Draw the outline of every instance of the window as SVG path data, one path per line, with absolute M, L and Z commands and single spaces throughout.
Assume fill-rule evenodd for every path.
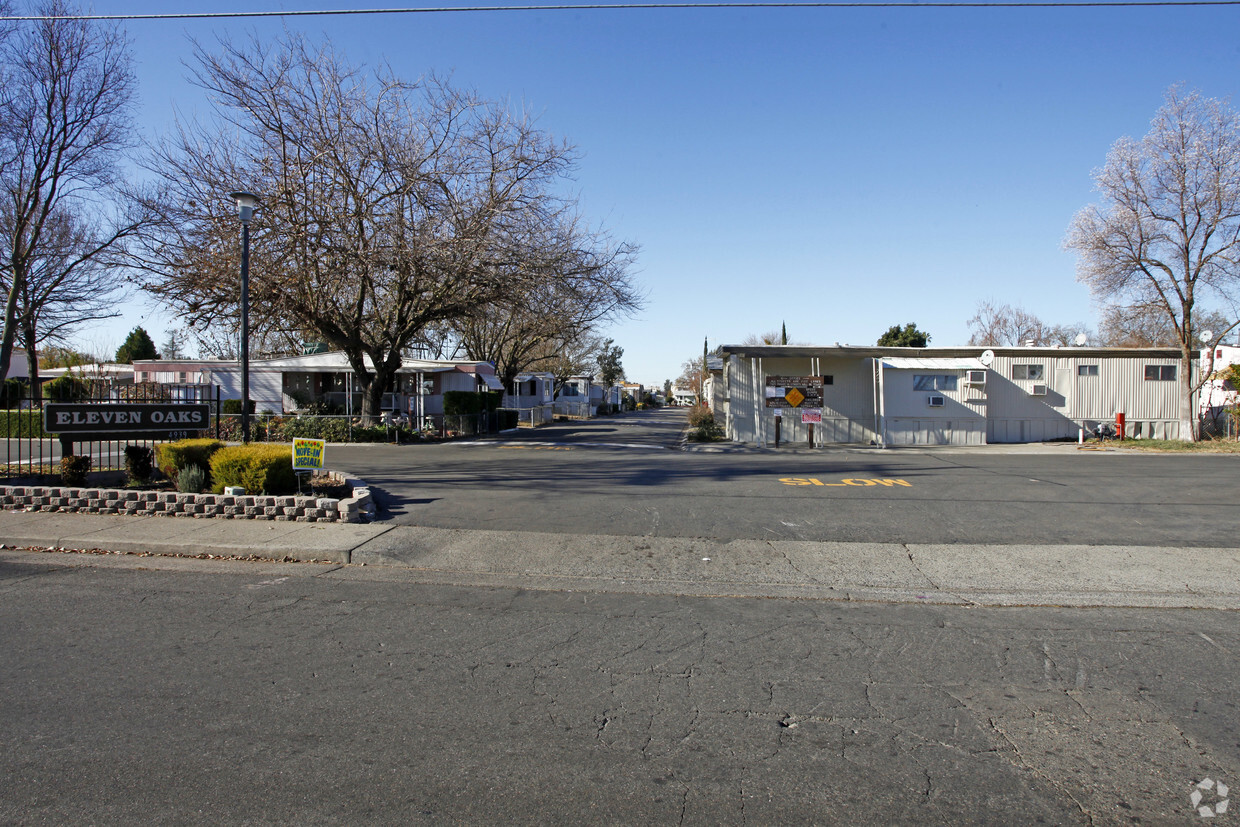
M 956 390 L 958 377 L 955 375 L 913 375 L 914 390 L 919 391 L 938 391 Z
M 562 388 L 561 395 L 563 397 L 576 397 L 580 395 L 579 387 L 575 384 L 567 384 Z
M 1044 379 L 1044 366 L 1041 364 L 1017 364 L 1012 366 L 1012 378 L 1015 380 L 1027 380 L 1040 381 Z
M 1176 379 L 1177 369 L 1175 365 L 1147 365 L 1145 368 L 1144 378 L 1148 381 L 1173 381 Z
M 1099 365 L 1094 364 L 1092 365 L 1078 365 L 1078 376 L 1082 377 L 1091 376 L 1099 376 Z

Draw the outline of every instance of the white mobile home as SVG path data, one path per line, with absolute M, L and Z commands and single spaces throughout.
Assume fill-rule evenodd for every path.
M 343 352 L 326 352 L 296 356 L 251 360 L 249 366 L 249 390 L 256 412 L 290 413 L 312 403 L 326 403 L 349 415 L 361 409 L 361 394 L 357 389 L 352 368 Z M 392 385 L 383 395 L 381 409 L 415 418 L 443 414 L 443 394 L 448 391 L 502 390 L 492 366 L 485 362 L 424 360 L 405 358 Z M 241 399 L 241 365 L 235 360 L 144 360 L 133 363 L 135 381 L 214 383 L 220 386 L 222 399 Z
M 555 379 L 554 375 L 548 372 L 528 372 L 517 375 L 512 383 L 505 390 L 502 407 L 518 411 L 518 423 L 536 426 L 550 422 L 553 417 L 553 398 Z
M 725 346 L 721 409 L 726 412 L 727 434 L 730 440 L 764 445 L 773 443 L 778 415 L 782 442 L 807 442 L 812 423 L 815 443 L 854 443 L 884 445 L 959 445 L 1075 439 L 1083 428 L 1088 433 L 1124 414 L 1128 436 L 1179 438 L 1179 354 L 1178 350 L 1067 347 L 967 348 L 928 348 L 761 346 Z M 821 379 L 802 389 L 798 377 Z

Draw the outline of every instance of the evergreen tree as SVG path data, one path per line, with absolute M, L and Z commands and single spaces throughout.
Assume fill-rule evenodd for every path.
M 132 363 L 136 360 L 151 359 L 158 359 L 159 355 L 153 342 L 149 335 L 140 325 L 131 332 L 116 353 L 115 361 L 119 363 Z
M 898 324 L 891 327 L 877 341 L 878 346 L 908 347 L 922 348 L 927 347 L 931 335 L 917 329 L 916 324 L 910 323 L 901 328 Z

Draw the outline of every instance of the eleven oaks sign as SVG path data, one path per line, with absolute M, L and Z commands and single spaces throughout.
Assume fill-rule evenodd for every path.
M 209 427 L 211 405 L 206 403 L 108 403 L 100 404 L 78 403 L 47 403 L 44 408 L 44 431 L 66 437 L 82 434 L 108 434 L 129 435 L 141 433 L 158 433 L 162 434 L 203 430 Z

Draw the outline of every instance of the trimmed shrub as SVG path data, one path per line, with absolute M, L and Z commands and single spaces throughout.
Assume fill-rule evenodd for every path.
M 62 456 L 60 463 L 60 477 L 63 485 L 73 487 L 81 487 L 86 485 L 87 476 L 92 467 L 92 459 L 89 455 L 81 456 Z
M 49 435 L 43 430 L 43 412 L 37 408 L 28 410 L 6 410 L 0 411 L 0 436 L 12 438 L 25 437 L 43 438 Z
M 28 388 L 26 382 L 16 378 L 5 380 L 0 388 L 0 408 L 11 409 L 20 407 L 21 401 L 28 397 Z
M 239 399 L 226 399 L 221 401 L 221 415 L 240 415 L 242 412 L 242 401 Z M 251 399 L 249 407 L 251 415 L 255 413 L 256 400 Z
M 459 391 L 445 391 L 443 395 L 444 415 L 451 416 L 470 415 L 480 413 L 483 403 L 480 394 L 475 392 Z
M 154 451 L 149 447 L 141 445 L 127 445 L 124 450 L 125 454 L 125 468 L 130 484 L 143 485 L 149 482 L 154 470 Z
M 444 403 L 444 414 L 449 416 L 454 415 L 469 415 L 484 412 L 492 412 L 498 410 L 502 400 L 502 393 L 498 391 L 473 392 L 467 391 L 447 391 L 443 393 Z
M 156 462 L 160 470 L 173 480 L 181 470 L 194 464 L 205 471 L 210 468 L 211 458 L 218 451 L 224 447 L 224 443 L 214 439 L 187 439 L 157 445 L 155 449 Z
M 88 383 L 67 373 L 45 384 L 43 391 L 44 398 L 49 401 L 58 402 L 72 402 L 87 399 L 90 394 L 90 387 Z
M 202 468 L 196 465 L 188 465 L 178 471 L 175 480 L 177 491 L 184 493 L 202 493 L 206 483 L 206 473 Z
M 227 486 L 242 486 L 249 493 L 281 494 L 294 492 L 297 487 L 296 475 L 292 467 L 291 445 L 267 444 L 251 444 L 223 447 L 211 456 L 210 467 L 213 491 L 219 493 Z

